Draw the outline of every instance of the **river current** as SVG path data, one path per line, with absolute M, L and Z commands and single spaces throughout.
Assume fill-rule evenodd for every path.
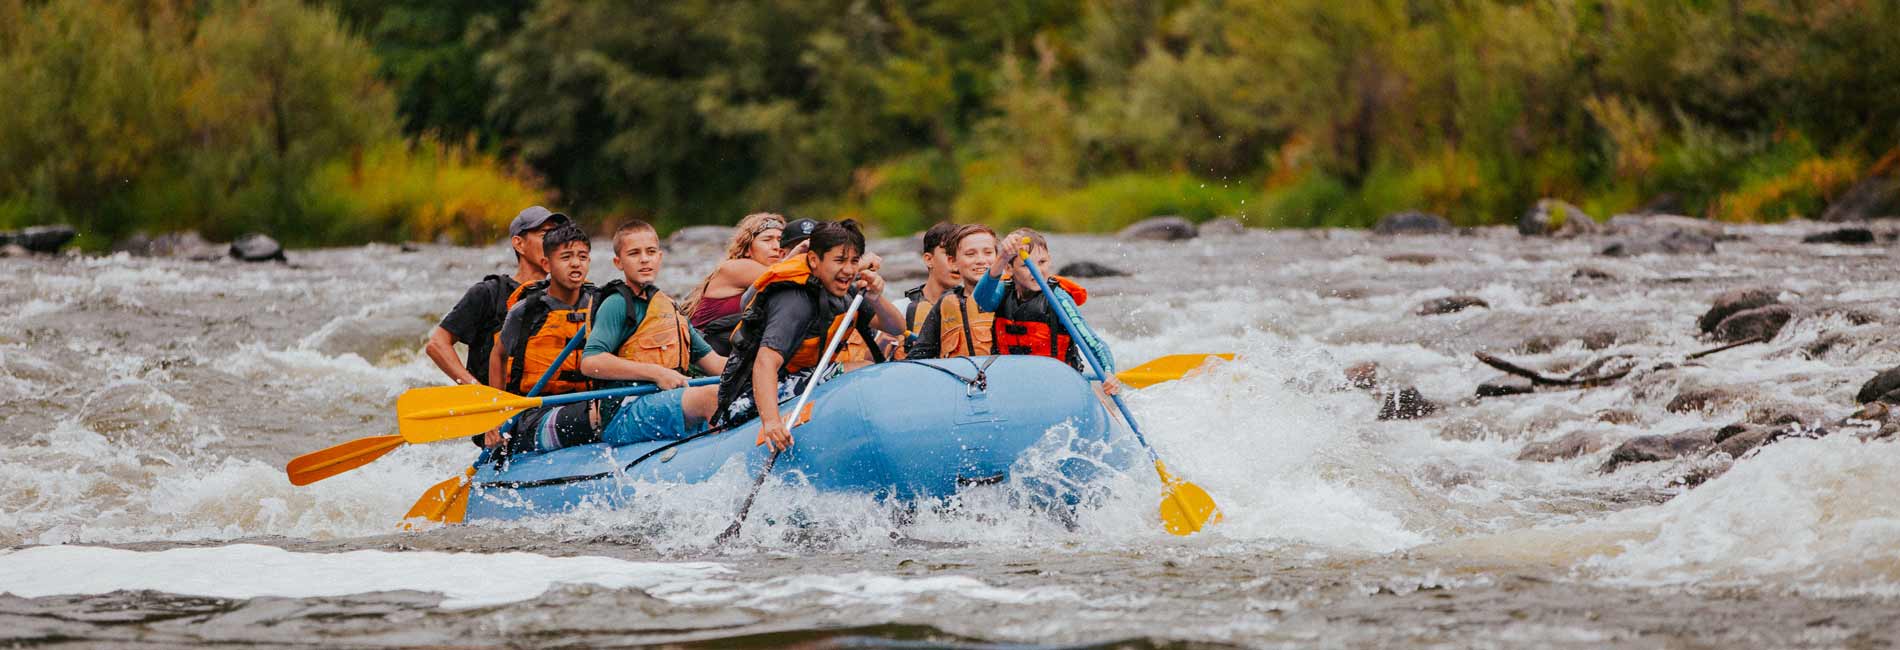
M 1900 627 L 1900 445 L 1839 427 L 1863 381 L 1900 363 L 1900 244 L 1802 244 L 1819 225 L 1730 227 L 1716 254 L 1602 257 L 1606 238 L 1528 239 L 1504 228 L 1402 238 L 1339 230 L 1263 232 L 1169 243 L 1054 236 L 1056 262 L 1099 261 L 1130 275 L 1085 280 L 1093 298 L 1083 309 L 1125 368 L 1165 353 L 1235 351 L 1241 359 L 1128 397 L 1169 469 L 1209 490 L 1226 519 L 1191 538 L 1169 536 L 1155 518 L 1156 477 L 1144 463 L 1089 488 L 1105 496 L 1066 524 L 1015 507 L 1006 486 L 972 486 L 954 500 L 905 512 L 867 497 L 817 493 L 792 481 L 767 484 L 745 535 L 729 546 L 712 543 L 750 482 L 738 471 L 702 486 L 652 486 L 625 509 L 398 533 L 395 522 L 428 486 L 456 474 L 476 453 L 460 440 L 404 448 L 368 466 L 307 487 L 291 487 L 282 470 L 292 456 L 355 438 L 395 433 L 394 397 L 444 378 L 419 351 L 428 330 L 471 282 L 512 265 L 505 247 L 388 246 L 291 251 L 289 266 L 114 257 L 0 259 L 0 564 L 0 644 L 138 647 L 233 644 L 273 647 L 549 646 L 818 647 L 1893 647 Z M 1746 421 L 1768 407 L 1839 430 L 1829 436 L 1783 439 L 1736 460 L 1720 454 L 1602 468 L 1621 440 Z M 1720 292 L 1760 285 L 1792 304 L 1841 307 L 1802 311 L 1772 339 L 1705 357 L 1696 320 Z M 1634 356 L 1644 368 L 1608 386 L 1475 399 L 1475 386 L 1499 374 L 1472 357 L 1479 350 L 1558 374 L 1604 355 Z M 1412 386 L 1441 409 L 1417 420 L 1380 420 L 1381 396 L 1352 386 L 1345 370 L 1370 360 L 1386 387 Z M 683 295 L 711 265 L 711 248 L 683 248 L 670 254 L 659 285 Z M 1547 462 L 1517 460 L 1522 448 L 1582 431 L 1606 443 L 1578 457 Z M 906 240 L 880 240 L 894 287 L 914 285 L 922 271 Z M 1419 304 L 1452 295 L 1477 296 L 1489 306 L 1421 317 Z M 599 241 L 592 278 L 603 283 L 616 273 Z

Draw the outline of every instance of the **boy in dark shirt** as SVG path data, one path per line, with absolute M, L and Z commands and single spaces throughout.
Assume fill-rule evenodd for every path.
M 488 383 L 489 362 L 495 339 L 506 316 L 506 300 L 521 285 L 547 278 L 547 261 L 541 245 L 544 233 L 570 221 L 568 216 L 534 205 L 520 212 L 510 225 L 511 242 L 517 263 L 513 276 L 491 275 L 472 286 L 431 332 L 424 352 L 456 384 Z M 466 361 L 459 358 L 454 348 L 455 343 L 464 343 L 469 350 Z

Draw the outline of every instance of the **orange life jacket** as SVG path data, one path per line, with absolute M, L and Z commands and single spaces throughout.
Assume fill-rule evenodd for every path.
M 1025 304 L 1012 292 L 1005 294 L 1004 304 L 999 306 L 999 314 L 993 321 L 995 351 L 1000 354 L 1046 356 L 1069 363 L 1073 340 L 1063 327 L 1055 310 L 1060 308 L 1043 296 L 1035 296 L 1043 299 L 1040 312 L 1029 318 L 1006 318 L 1000 314 L 1021 315 Z M 1062 277 L 1050 277 L 1051 282 L 1071 295 L 1078 306 L 1087 301 L 1087 291 L 1080 286 Z
M 940 298 L 936 308 L 940 321 L 939 359 L 962 356 L 984 356 L 992 354 L 994 335 L 993 323 L 994 313 L 984 311 L 966 296 L 963 287 L 958 287 Z
M 548 281 L 544 280 L 521 287 L 510 298 L 511 305 L 526 301 L 528 305 L 522 314 L 525 336 L 510 349 L 503 351 L 504 388 L 516 394 L 525 394 L 555 362 L 589 319 L 593 285 L 583 285 L 577 305 L 570 309 L 554 309 L 541 297 L 546 291 Z M 544 387 L 541 395 L 555 395 L 588 390 L 593 384 L 580 370 L 581 354 L 577 351 L 570 353 Z
M 721 378 L 716 419 L 725 417 L 728 405 L 738 397 L 751 392 L 751 370 L 760 346 L 760 337 L 765 326 L 767 296 L 790 290 L 803 293 L 812 301 L 816 309 L 798 345 L 781 366 L 778 379 L 817 365 L 829 340 L 840 327 L 851 327 L 861 342 L 872 337 L 867 328 L 868 312 L 861 306 L 857 323 L 846 324 L 843 311 L 837 311 L 826 297 L 821 282 L 813 273 L 802 254 L 774 264 L 752 284 L 749 297 L 742 309 L 740 321 L 734 328 L 730 339 L 733 353 Z M 881 361 L 881 354 L 864 345 L 859 352 L 872 361 Z M 834 362 L 851 359 L 842 348 Z
M 691 370 L 691 326 L 669 295 L 652 288 L 646 298 L 647 306 L 645 314 L 632 333 L 616 352 L 616 356 L 630 361 L 654 364 L 688 374 Z M 637 291 L 618 278 L 604 286 L 598 294 L 601 301 L 612 295 L 619 295 L 627 305 L 627 313 L 631 314 L 634 301 L 640 298 Z

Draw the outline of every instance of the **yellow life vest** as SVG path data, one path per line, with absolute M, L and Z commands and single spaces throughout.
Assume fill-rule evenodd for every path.
M 984 311 L 967 297 L 962 287 L 958 287 L 940 298 L 936 308 L 940 321 L 939 358 L 963 356 L 984 356 L 992 354 L 994 332 L 993 327 L 994 313 Z

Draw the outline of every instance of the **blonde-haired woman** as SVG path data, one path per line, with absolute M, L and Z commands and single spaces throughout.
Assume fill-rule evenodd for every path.
M 772 213 L 756 213 L 747 216 L 740 221 L 729 243 L 725 258 L 689 296 L 683 307 L 692 325 L 699 330 L 710 345 L 723 356 L 730 353 L 729 334 L 740 318 L 742 295 L 765 270 L 784 256 L 780 244 L 786 221 L 782 216 Z

